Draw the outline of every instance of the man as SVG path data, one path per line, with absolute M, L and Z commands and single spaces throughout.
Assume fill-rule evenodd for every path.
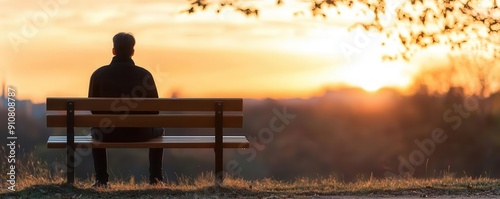
M 112 52 L 114 56 L 110 64 L 99 68 L 92 75 L 90 80 L 89 97 L 100 97 L 151 98 L 158 98 L 156 86 L 151 73 L 145 69 L 135 65 L 131 57 L 134 55 L 134 51 L 135 39 L 132 34 L 120 32 L 113 37 L 113 47 Z M 143 141 L 157 137 L 162 136 L 164 132 L 163 128 L 115 128 L 111 129 L 107 128 L 93 127 L 91 133 L 93 138 L 105 142 L 114 142 Z M 106 149 L 93 148 L 92 151 L 94 162 L 95 174 L 96 180 L 92 187 L 109 187 L 108 178 Z M 162 164 L 163 148 L 149 148 L 149 160 L 150 184 L 157 184 L 162 182 Z M 123 110 L 118 110 L 111 113 L 114 114 L 132 114 L 158 114 L 158 112 L 123 112 Z M 92 111 L 93 114 L 110 114 L 111 112 Z

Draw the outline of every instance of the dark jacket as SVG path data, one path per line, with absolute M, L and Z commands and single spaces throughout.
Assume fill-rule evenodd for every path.
M 129 57 L 123 57 L 115 56 L 109 65 L 103 66 L 96 70 L 91 76 L 88 97 L 114 97 L 137 98 L 158 98 L 158 92 L 153 78 L 150 72 L 143 68 L 135 65 L 134 61 Z M 151 128 L 116 128 L 112 133 L 116 133 L 125 134 L 147 132 L 151 131 Z M 158 114 L 158 112 L 134 112 L 124 111 L 122 108 L 113 112 L 93 111 L 91 112 L 94 114 Z M 124 103 L 119 106 L 128 105 Z M 130 110 L 133 107 L 129 107 Z

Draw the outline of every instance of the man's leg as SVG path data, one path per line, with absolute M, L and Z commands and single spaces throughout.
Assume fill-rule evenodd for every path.
M 102 148 L 93 148 L 92 150 L 92 154 L 93 156 L 95 173 L 96 181 L 98 181 L 101 183 L 107 183 L 108 181 L 109 176 L 107 172 L 107 160 L 106 149 Z M 91 131 L 92 137 L 97 140 L 101 140 L 102 141 L 103 136 L 102 132 L 98 129 L 93 128 Z
M 95 173 L 96 180 L 102 183 L 107 183 L 108 181 L 109 176 L 107 172 L 107 162 L 106 149 L 102 148 L 93 148 L 92 151 L 94 161 L 94 165 Z
M 149 161 L 150 165 L 149 169 L 150 175 L 150 184 L 156 184 L 162 181 L 163 181 L 162 167 L 163 149 L 164 148 L 150 148 L 149 151 Z M 151 138 L 159 137 L 163 135 L 164 133 L 164 129 L 162 128 L 154 128 L 152 132 L 152 134 Z

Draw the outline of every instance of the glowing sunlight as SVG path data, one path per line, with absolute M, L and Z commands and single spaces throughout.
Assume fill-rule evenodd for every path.
M 412 73 L 408 71 L 409 67 L 401 63 L 373 62 L 370 60 L 362 62 L 349 65 L 341 68 L 333 73 L 335 80 L 343 82 L 352 86 L 360 87 L 366 91 L 371 92 L 377 91 L 381 88 L 385 87 L 389 87 L 401 89 L 406 89 L 411 82 L 412 78 Z

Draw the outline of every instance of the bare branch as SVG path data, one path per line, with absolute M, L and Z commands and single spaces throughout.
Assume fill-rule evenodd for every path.
M 363 7 L 362 13 L 366 16 L 374 16 L 371 20 L 353 24 L 352 28 L 361 26 L 366 30 L 374 30 L 388 37 L 398 38 L 402 50 L 393 54 L 384 55 L 384 59 L 394 60 L 398 59 L 409 60 L 419 51 L 438 45 L 449 46 L 451 51 L 460 51 L 471 39 L 485 41 L 495 40 L 500 41 L 500 11 L 497 0 L 371 0 L 310 0 L 310 6 L 302 11 L 291 13 L 295 16 L 305 15 L 308 9 L 312 16 L 328 17 L 326 13 L 327 9 L 336 9 L 338 13 L 354 11 L 354 7 Z M 183 12 L 191 13 L 205 9 L 208 5 L 213 4 L 232 7 L 246 16 L 259 16 L 259 8 L 244 6 L 238 0 L 228 0 L 209 2 L 202 0 L 191 0 L 189 9 Z M 498 49 L 500 42 L 493 43 L 497 51 L 487 51 L 497 57 L 500 53 Z M 279 6 L 285 3 L 281 0 L 277 0 L 275 5 Z M 337 9 L 340 7 L 352 8 L 351 10 Z

